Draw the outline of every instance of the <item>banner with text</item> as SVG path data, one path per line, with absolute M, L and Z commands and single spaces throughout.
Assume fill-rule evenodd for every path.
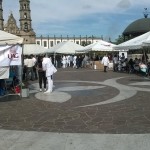
M 15 45 L 11 46 L 0 46 L 0 66 L 8 66 L 21 65 L 22 63 L 21 59 L 22 51 L 22 47 L 19 45 Z

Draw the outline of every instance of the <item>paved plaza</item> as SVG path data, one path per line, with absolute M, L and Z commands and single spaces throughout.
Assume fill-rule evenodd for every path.
M 150 145 L 150 86 L 150 79 L 139 75 L 113 72 L 111 70 L 106 73 L 99 70 L 65 68 L 67 69 L 58 69 L 58 72 L 54 76 L 54 91 L 50 94 L 44 94 L 43 92 L 39 92 L 38 81 L 34 81 L 30 82 L 30 94 L 29 98 L 19 98 L 11 95 L 0 99 L 0 146 L 0 150 L 33 150 L 31 149 L 40 150 L 85 150 L 104 150 L 108 149 L 115 150 L 125 150 L 129 149 L 142 150 L 147 150 Z

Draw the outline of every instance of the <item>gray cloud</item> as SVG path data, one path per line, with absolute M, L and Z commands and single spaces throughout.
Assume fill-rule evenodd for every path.
M 128 0 L 122 0 L 116 5 L 120 8 L 125 8 L 125 9 L 130 7 L 131 5 L 130 1 Z
M 122 28 L 122 26 L 126 26 L 127 22 L 130 18 L 131 22 L 134 18 L 130 17 L 137 14 L 130 10 L 135 10 L 140 12 L 146 7 L 150 5 L 150 1 L 146 0 L 139 1 L 131 0 L 49 0 L 51 1 L 45 0 L 40 1 L 38 0 L 31 0 L 30 2 L 32 22 L 33 28 L 39 33 L 48 32 L 46 33 L 56 32 L 62 34 L 66 32 L 66 31 L 70 31 L 70 34 L 74 33 L 80 34 L 78 33 L 92 34 L 96 33 L 101 35 L 105 33 L 113 35 L 114 34 L 116 35 Z M 3 8 L 5 22 L 8 19 L 9 11 L 12 11 L 19 25 L 19 0 L 13 0 L 13 3 L 10 3 L 10 0 L 6 0 L 2 2 L 4 7 Z M 106 15 L 111 17 L 114 21 L 107 19 Z M 123 18 L 123 16 L 128 16 L 128 20 L 127 17 Z M 118 17 L 120 13 L 121 14 L 119 19 Z M 86 21 L 84 24 L 82 20 Z M 116 20 L 116 25 L 114 28 L 115 22 Z M 131 7 L 133 9 L 127 9 Z M 143 8 L 140 11 L 139 8 Z M 121 24 L 117 24 L 118 21 Z M 97 19 L 94 18 L 96 15 Z M 117 17 L 114 19 L 113 16 Z M 122 19 L 120 22 L 120 18 Z M 79 22 L 82 21 L 82 25 L 81 22 Z

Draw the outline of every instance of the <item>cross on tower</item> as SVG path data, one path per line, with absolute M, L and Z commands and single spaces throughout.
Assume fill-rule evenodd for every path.
M 145 18 L 148 18 L 149 13 L 147 8 L 144 8 L 145 11 L 143 13 Z

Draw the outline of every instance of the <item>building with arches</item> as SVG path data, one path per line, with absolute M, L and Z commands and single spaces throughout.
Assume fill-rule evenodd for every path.
M 56 45 L 61 42 L 68 41 L 70 41 L 83 46 L 89 45 L 89 44 L 97 42 L 103 38 L 98 37 L 94 37 L 93 35 L 89 37 L 86 36 L 82 37 L 83 36 L 75 37 L 76 36 L 71 37 L 67 36 L 68 37 L 61 37 L 63 36 L 57 37 L 54 35 L 53 37 L 45 36 L 36 37 L 36 44 L 38 44 L 45 47 L 45 48 L 49 48 L 54 46 L 55 45 Z
M 58 36 L 42 36 L 36 37 L 36 33 L 34 31 L 32 27 L 32 23 L 30 5 L 30 0 L 18 0 L 20 5 L 20 11 L 19 9 L 20 18 L 19 20 L 20 26 L 17 26 L 16 20 L 14 17 L 12 12 L 10 12 L 7 22 L 4 25 L 3 12 L 3 8 L 2 6 L 3 0 L 0 0 L 0 30 L 3 30 L 10 33 L 24 38 L 24 44 L 35 44 L 35 43 L 45 47 L 45 48 L 49 48 L 63 41 L 71 41 L 77 44 L 84 46 L 88 45 L 92 43 L 97 42 L 102 39 L 103 39 L 102 37 L 88 36 L 81 36 L 81 35 L 77 37 L 74 36 L 70 37 L 67 34 L 66 38 L 65 36 L 56 37 Z

